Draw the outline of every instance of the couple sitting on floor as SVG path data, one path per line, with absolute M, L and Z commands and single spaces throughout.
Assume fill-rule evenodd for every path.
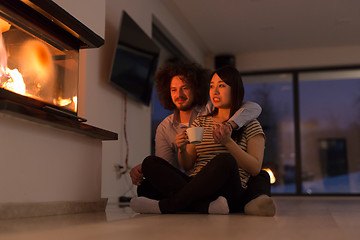
M 242 212 L 249 215 L 270 216 L 275 215 L 275 206 L 270 194 L 270 181 L 268 173 L 261 170 L 265 145 L 265 137 L 261 125 L 256 119 L 262 110 L 258 104 L 249 102 L 243 103 L 244 89 L 240 74 L 234 67 L 228 66 L 217 69 L 209 78 L 208 71 L 193 63 L 168 63 L 155 74 L 155 85 L 160 101 L 165 108 L 175 110 L 173 114 L 164 119 L 157 128 L 155 140 L 156 156 L 150 156 L 144 159 L 142 163 L 131 170 L 130 174 L 133 184 L 137 185 L 138 197 L 133 198 L 130 203 L 131 208 L 137 213 L 183 213 L 188 212 L 195 213 L 224 214 Z M 204 128 L 202 143 L 190 144 L 185 130 L 191 126 Z M 210 95 L 211 103 L 207 103 Z

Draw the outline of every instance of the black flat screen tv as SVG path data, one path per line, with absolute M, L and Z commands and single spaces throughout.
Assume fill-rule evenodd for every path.
M 112 70 L 110 79 L 110 83 L 120 90 L 134 99 L 148 106 L 150 103 L 153 85 L 153 77 L 157 67 L 160 50 L 159 48 L 152 40 L 138 25 L 124 10 L 120 26 L 120 31 L 114 56 Z

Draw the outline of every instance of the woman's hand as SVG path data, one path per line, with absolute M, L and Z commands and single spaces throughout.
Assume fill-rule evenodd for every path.
M 186 145 L 190 143 L 189 142 L 188 138 L 186 134 L 186 130 L 183 130 L 183 131 L 177 134 L 175 138 L 175 143 L 179 150 L 182 151 L 186 149 Z
M 231 139 L 232 128 L 228 122 L 224 122 L 226 123 L 218 124 L 214 125 L 213 128 L 213 137 L 216 143 L 224 143 Z

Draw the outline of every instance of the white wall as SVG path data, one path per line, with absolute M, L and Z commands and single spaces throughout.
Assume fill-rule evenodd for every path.
M 258 52 L 239 54 L 236 55 L 236 64 L 240 72 L 241 71 L 249 71 L 266 70 L 300 68 L 307 68 L 332 66 L 355 65 L 360 65 L 360 45 L 357 46 L 349 46 L 331 47 L 311 49 L 297 49 L 276 51 Z
M 102 150 L 101 141 L 78 134 L 58 129 L 45 125 L 18 118 L 8 114 L 0 113 L 0 150 L 1 154 L 0 167 L 0 203 L 69 201 L 96 201 L 100 200 L 101 194 L 101 154 Z
M 304 68 L 336 67 L 350 65 L 360 65 L 360 45 L 356 45 L 352 46 L 347 46 L 327 47 L 319 48 L 297 49 L 257 52 L 239 53 L 235 54 L 236 62 L 236 66 L 240 72 L 256 71 L 277 70 Z M 211 69 L 214 69 L 215 62 L 214 59 L 215 56 L 210 54 L 206 56 L 206 66 Z

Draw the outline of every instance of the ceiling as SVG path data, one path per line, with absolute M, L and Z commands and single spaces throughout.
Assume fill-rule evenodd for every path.
M 360 0 L 354 0 L 167 0 L 178 13 L 188 22 L 187 24 L 195 34 L 206 51 L 213 54 L 235 54 L 251 52 L 312 48 L 356 45 L 360 45 Z

